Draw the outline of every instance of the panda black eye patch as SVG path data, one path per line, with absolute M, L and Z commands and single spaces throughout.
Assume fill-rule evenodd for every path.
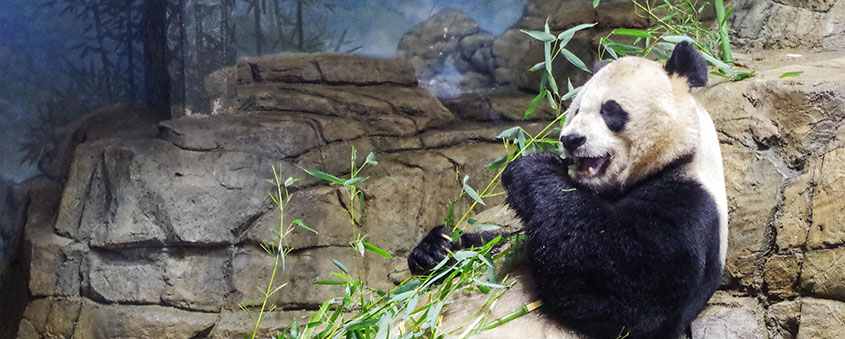
M 615 100 L 610 100 L 603 103 L 601 109 L 600 113 L 609 129 L 614 132 L 619 132 L 624 128 L 628 120 L 628 114 Z

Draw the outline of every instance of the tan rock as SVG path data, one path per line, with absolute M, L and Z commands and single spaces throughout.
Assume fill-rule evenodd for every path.
M 817 182 L 816 193 L 813 199 L 813 218 L 807 241 L 808 248 L 816 248 L 839 245 L 845 243 L 845 215 L 843 211 L 843 198 L 845 198 L 845 148 L 839 148 L 825 154 L 817 174 Z
M 796 295 L 795 289 L 801 268 L 801 258 L 796 255 L 777 255 L 769 258 L 766 262 L 764 269 L 764 282 L 769 294 L 782 298 L 788 298 Z
M 781 252 L 797 250 L 801 248 L 806 244 L 807 236 L 810 226 L 810 214 L 812 190 L 810 186 L 815 166 L 807 166 L 810 168 L 786 186 L 783 196 L 783 206 L 780 208 L 778 217 L 775 221 L 776 233 L 776 244 Z
M 839 339 L 845 331 L 845 303 L 837 301 L 809 298 L 803 298 L 800 316 L 800 326 L 798 330 L 797 339 Z
M 800 285 L 801 289 L 810 293 L 815 296 L 840 300 L 845 302 L 845 247 L 841 247 L 834 249 L 826 249 L 806 252 L 801 277 Z
M 801 311 L 801 301 L 792 300 L 790 301 L 785 301 L 775 304 L 769 306 L 767 313 L 767 320 L 770 329 L 774 329 L 771 333 L 771 338 L 795 338 L 798 332 L 799 324 L 799 318 Z
M 767 225 L 777 206 L 778 198 L 784 179 L 773 163 L 754 152 L 740 146 L 727 144 L 722 144 L 723 161 L 725 166 L 726 188 L 728 198 L 729 222 L 728 247 L 726 269 L 729 276 L 740 280 L 741 284 L 747 286 L 752 283 L 753 263 L 759 252 L 767 246 L 765 235 Z

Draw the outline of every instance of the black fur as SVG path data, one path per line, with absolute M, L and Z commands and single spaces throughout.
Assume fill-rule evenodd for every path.
M 623 130 L 629 118 L 628 112 L 623 109 L 615 100 L 609 100 L 602 104 L 600 113 L 610 131 L 617 132 Z
M 665 69 L 670 75 L 677 74 L 687 78 L 687 83 L 691 88 L 696 87 L 702 87 L 706 85 L 707 81 L 707 66 L 706 62 L 692 44 L 686 41 L 682 41 L 676 45 L 672 55 L 665 65 Z
M 496 232 L 486 232 L 468 233 L 463 235 L 459 238 L 450 241 L 451 230 L 444 226 L 438 226 L 428 233 L 418 245 L 414 249 L 408 257 L 408 264 L 412 273 L 417 275 L 426 274 L 446 257 L 449 251 L 454 251 L 466 248 L 482 246 L 502 233 Z
M 563 324 L 595 338 L 614 338 L 625 330 L 630 332 L 629 338 L 678 338 L 703 308 L 720 283 L 721 267 L 719 256 L 719 219 L 714 200 L 698 183 L 680 176 L 691 157 L 685 157 L 623 192 L 618 192 L 612 197 L 601 197 L 573 185 L 561 158 L 551 153 L 542 153 L 516 159 L 505 170 L 502 179 L 508 194 L 507 202 L 523 222 L 527 238 L 529 264 L 543 304 L 542 310 Z
M 594 74 L 596 73 L 610 63 L 608 60 L 600 60 L 595 62 L 592 68 L 592 73 Z

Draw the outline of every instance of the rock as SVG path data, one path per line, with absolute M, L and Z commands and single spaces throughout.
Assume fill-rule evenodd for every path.
M 84 302 L 74 332 L 75 338 L 180 338 L 204 337 L 211 330 L 218 315 L 210 313 L 189 312 L 172 308 L 152 305 L 148 306 L 107 306 Z
M 805 246 L 811 218 L 810 213 L 812 193 L 810 185 L 815 166 L 810 166 L 809 170 L 807 170 L 796 179 L 788 184 L 785 190 L 783 199 L 784 204 L 775 222 L 776 232 L 776 244 L 781 252 L 797 250 Z
M 845 46 L 845 40 L 841 36 L 845 29 L 845 23 L 841 19 L 845 10 L 845 3 L 825 0 L 815 1 L 793 0 L 740 0 L 733 4 L 735 10 L 733 15 L 728 18 L 728 26 L 735 31 L 731 41 L 743 49 L 748 49 L 821 48 L 832 50 L 842 50 Z
M 281 159 L 298 156 L 324 143 L 319 134 L 319 127 L 311 120 L 293 116 L 269 114 L 258 114 L 254 115 L 220 116 L 197 118 L 189 117 L 172 120 L 161 123 L 161 138 L 170 142 L 183 149 L 193 151 L 205 151 L 218 150 L 250 153 L 270 158 Z
M 211 110 L 209 113 L 212 115 L 230 114 L 236 112 L 237 100 L 236 84 L 237 82 L 237 67 L 226 67 L 209 74 L 204 81 L 204 85 L 205 93 L 211 101 L 210 106 Z
M 845 190 L 845 156 L 845 148 L 838 148 L 824 155 L 821 165 L 816 173 L 818 177 L 815 196 L 813 198 L 813 214 L 812 223 L 807 240 L 807 246 L 812 249 L 845 244 L 845 216 L 842 212 L 842 197 Z
M 142 254 L 130 259 L 108 254 L 99 255 L 95 254 L 89 257 L 90 264 L 85 277 L 87 282 L 90 286 L 91 297 L 96 301 L 111 303 L 156 304 L 160 303 L 165 287 L 162 268 L 157 255 L 150 256 Z
M 777 3 L 795 7 L 811 9 L 815 11 L 824 12 L 828 11 L 837 2 L 834 0 L 773 0 Z
M 520 74 L 527 71 L 527 67 L 533 66 L 526 59 L 525 52 L 536 46 L 543 47 L 540 42 L 532 39 L 517 29 L 509 29 L 494 40 L 492 48 L 492 54 L 495 61 L 495 67 L 494 74 L 496 83 L 503 86 L 515 84 Z
M 23 339 L 48 337 L 61 338 L 70 338 L 74 336 L 74 332 L 82 305 L 78 299 L 45 298 L 33 300 L 27 307 L 17 337 Z
M 753 264 L 759 256 L 759 252 L 767 246 L 765 235 L 768 222 L 774 213 L 777 205 L 778 197 L 784 178 L 770 161 L 745 148 L 727 144 L 722 144 L 722 152 L 725 169 L 726 185 L 729 213 L 729 227 L 727 260 L 725 269 L 728 276 L 733 280 L 738 280 L 741 285 L 748 286 L 755 284 L 753 273 Z
M 535 96 L 523 92 L 511 91 L 496 92 L 465 95 L 459 98 L 449 99 L 440 99 L 443 103 L 453 114 L 466 120 L 483 121 L 521 121 L 526 120 L 530 121 L 539 120 L 552 121 L 555 117 L 554 110 L 544 101 L 539 104 L 531 115 L 526 118 L 524 114 L 526 110 L 531 103 Z
M 333 264 L 332 259 L 340 261 L 349 271 L 349 276 L 357 279 L 364 276 L 365 272 L 361 269 L 363 258 L 348 245 L 340 247 L 322 247 L 303 249 L 291 253 L 286 256 L 285 265 L 277 267 L 274 288 L 285 285 L 269 298 L 268 304 L 286 308 L 306 307 L 317 308 L 329 297 L 335 297 L 343 294 L 342 288 L 335 285 L 314 285 L 313 281 L 326 280 L 340 280 L 329 273 L 341 271 Z M 245 246 L 236 249 L 232 264 L 231 278 L 233 287 L 232 301 L 229 305 L 260 306 L 263 299 L 263 291 L 267 289 L 273 270 L 273 256 L 258 247 Z
M 161 296 L 162 303 L 182 309 L 212 312 L 218 312 L 223 306 L 228 306 L 225 297 L 231 290 L 227 274 L 228 269 L 231 265 L 231 251 L 227 249 L 204 251 L 177 248 L 168 251 L 168 255 L 162 258 L 164 292 Z
M 842 333 L 845 333 L 845 303 L 837 301 L 826 300 L 811 298 L 803 298 L 800 314 L 800 326 L 798 330 L 797 339 L 830 339 L 841 338 Z
M 801 275 L 800 285 L 801 289 L 815 296 L 845 301 L 845 247 L 841 247 L 834 249 L 826 249 L 806 252 Z
M 65 181 L 69 172 L 69 168 L 74 157 L 74 151 L 81 142 L 93 142 L 103 140 L 125 140 L 155 137 L 158 132 L 157 125 L 160 120 L 156 113 L 146 108 L 130 106 L 114 106 L 104 108 L 56 129 L 54 137 L 56 144 L 53 157 L 46 157 L 39 165 L 39 169 L 49 177 L 59 181 Z
M 411 29 L 400 38 L 396 54 L 399 59 L 408 60 L 413 64 L 418 78 L 424 83 L 430 80 L 445 63 L 447 58 L 459 56 L 462 50 L 460 45 L 463 38 L 479 33 L 479 26 L 473 19 L 458 10 L 447 8 L 435 14 L 425 21 Z
M 411 64 L 398 60 L 377 58 L 353 55 L 327 54 L 283 54 L 272 56 L 246 59 L 238 63 L 238 84 L 267 83 L 325 83 L 333 85 L 378 85 L 387 84 L 401 86 L 413 86 L 417 83 Z
M 243 339 L 246 334 L 251 334 L 255 326 L 255 318 L 260 310 L 252 309 L 249 316 L 241 310 L 224 310 L 220 315 L 219 319 L 207 337 L 211 339 Z M 279 333 L 294 321 L 298 322 L 300 328 L 304 327 L 308 320 L 314 311 L 291 310 L 287 310 L 283 312 L 276 311 L 267 313 L 263 315 L 258 333 L 258 337 L 263 338 L 271 337 Z
M 761 308 L 753 298 L 743 297 L 734 297 L 722 291 L 717 291 L 710 301 L 708 306 L 692 324 L 692 338 L 714 338 L 761 339 L 766 338 Z
M 271 175 L 271 162 L 251 154 L 239 152 L 199 152 L 182 150 L 163 140 L 148 140 L 141 142 L 128 142 L 122 145 L 107 146 L 104 150 L 91 146 L 77 159 L 62 200 L 56 228 L 61 233 L 78 240 L 90 240 L 92 245 L 110 248 L 160 245 L 166 243 L 188 245 L 207 245 L 232 243 L 237 230 L 262 210 L 269 187 L 262 181 Z M 115 197 L 111 200 L 99 199 L 104 196 Z M 293 169 L 293 164 L 283 167 Z M 303 175 L 290 173 L 299 178 Z
M 347 245 L 354 237 L 353 231 L 354 227 L 341 204 L 341 197 L 346 194 L 335 188 L 323 187 L 316 187 L 294 192 L 285 210 L 285 227 L 294 220 L 301 220 L 318 233 L 311 232 L 301 227 L 294 225 L 288 239 L 288 243 L 296 249 L 302 249 L 314 247 L 335 246 L 341 247 Z M 275 242 L 278 238 L 280 223 L 280 212 L 275 206 L 258 218 L 250 227 L 246 234 L 246 239 L 256 245 L 266 242 Z
M 29 274 L 29 293 L 36 297 L 51 296 L 79 296 L 81 285 L 81 265 L 84 259 L 84 254 L 81 248 L 73 246 L 70 240 L 53 235 L 48 235 L 32 238 L 26 249 Z
M 799 274 L 801 271 L 802 258 L 795 255 L 778 255 L 769 258 L 766 263 L 764 269 L 764 282 L 769 294 L 783 299 L 796 296 L 795 287 L 798 281 Z M 803 267 L 806 269 L 806 262 Z
M 340 86 L 330 87 L 314 85 L 278 86 L 262 86 L 243 86 L 240 91 L 244 105 L 242 109 L 248 112 L 262 111 L 297 112 L 344 118 L 359 122 L 361 127 L 369 133 L 378 135 L 407 136 L 428 128 L 437 127 L 452 119 L 451 114 L 433 97 L 420 88 L 405 88 L 393 86 Z
M 767 314 L 767 322 L 770 329 L 773 329 L 773 334 L 772 338 L 795 338 L 798 332 L 799 324 L 799 318 L 801 311 L 801 301 L 785 301 L 769 306 Z

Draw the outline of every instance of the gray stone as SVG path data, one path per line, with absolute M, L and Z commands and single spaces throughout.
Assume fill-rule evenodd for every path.
M 163 258 L 164 276 L 163 275 L 164 292 L 160 300 L 167 305 L 171 305 L 183 309 L 197 310 L 213 312 L 218 311 L 224 306 L 232 306 L 225 303 L 225 297 L 231 289 L 227 276 L 229 270 L 231 258 L 231 252 L 228 248 L 214 251 L 200 251 L 176 248 L 168 250 L 168 255 Z
M 349 276 L 355 279 L 361 278 L 365 272 L 361 268 L 362 257 L 348 245 L 341 247 L 321 247 L 292 252 L 286 256 L 284 266 L 279 265 L 276 272 L 276 279 L 272 288 L 285 285 L 269 298 L 268 307 L 273 305 L 286 308 L 297 307 L 318 308 L 326 299 L 344 294 L 342 288 L 335 285 L 313 285 L 314 280 L 340 280 L 329 273 L 341 271 L 333 264 L 332 259 L 338 260 L 350 271 Z M 232 262 L 232 272 L 231 277 L 234 289 L 233 302 L 239 305 L 250 306 L 260 306 L 263 299 L 263 292 L 266 291 L 273 271 L 274 257 L 258 247 L 246 246 L 237 249 Z M 368 256 L 375 255 L 369 252 Z
M 84 302 L 75 328 L 73 338 L 94 338 L 98 339 L 125 338 L 153 339 L 158 338 L 186 338 L 203 337 L 212 327 L 218 317 L 218 314 L 190 312 L 162 306 L 100 305 L 88 302 Z
M 293 116 L 270 114 L 254 114 L 256 115 L 217 116 L 198 118 L 189 117 L 171 120 L 161 123 L 161 138 L 171 142 L 182 149 L 194 151 L 230 151 L 250 153 L 270 158 L 281 159 L 297 156 L 324 143 L 320 136 L 320 129 L 312 120 Z
M 753 298 L 743 297 L 734 297 L 719 290 L 711 299 L 708 306 L 692 324 L 692 338 L 709 338 L 741 339 L 763 339 L 767 337 L 763 321 L 761 308 Z
M 323 187 L 316 187 L 294 192 L 285 209 L 285 229 L 293 229 L 286 238 L 289 246 L 299 250 L 313 247 L 332 246 L 346 246 L 354 237 L 353 230 L 357 227 L 353 225 L 340 202 L 342 197 L 345 193 L 335 188 Z M 260 244 L 266 242 L 277 243 L 280 227 L 280 211 L 274 207 L 257 219 L 246 234 L 246 239 L 255 244 Z M 296 225 L 289 226 L 292 220 L 300 220 L 319 233 L 315 233 Z
M 165 291 L 164 270 L 159 261 L 157 256 L 149 257 L 145 255 L 126 258 L 122 258 L 113 254 L 100 255 L 92 253 L 89 257 L 89 266 L 86 274 L 87 282 L 90 286 L 91 298 L 103 302 L 116 303 L 149 304 L 159 304 Z
M 418 78 L 425 82 L 432 78 L 439 68 L 443 67 L 446 58 L 459 56 L 461 51 L 459 44 L 466 37 L 478 33 L 480 27 L 473 19 L 458 10 L 447 8 L 433 15 L 427 20 L 411 29 L 400 38 L 396 53 L 398 58 L 410 61 L 416 70 Z
M 325 54 L 283 54 L 272 56 L 246 59 L 238 63 L 238 84 L 264 83 L 316 83 L 368 85 L 391 84 L 402 86 L 412 86 L 417 83 L 412 66 L 404 61 L 353 55 Z

